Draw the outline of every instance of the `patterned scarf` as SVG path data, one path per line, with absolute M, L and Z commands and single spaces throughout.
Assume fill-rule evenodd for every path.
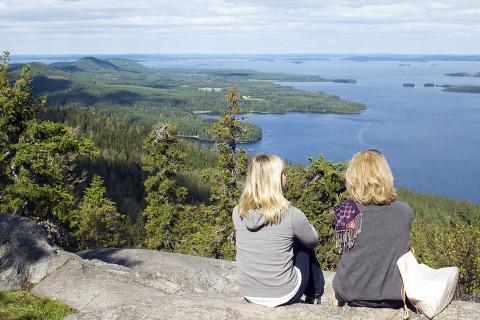
M 340 253 L 348 250 L 352 249 L 354 245 L 354 241 L 357 235 L 361 233 L 362 219 L 362 214 L 358 206 L 354 200 L 344 200 L 334 209 L 335 215 L 335 234 L 336 246 Z

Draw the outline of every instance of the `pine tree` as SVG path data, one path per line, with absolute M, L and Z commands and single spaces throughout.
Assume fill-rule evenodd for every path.
M 8 75 L 9 66 L 9 53 L 5 50 L 4 56 L 0 58 L 0 149 L 1 147 L 0 163 L 3 169 L 8 161 L 15 153 L 11 148 L 19 141 L 21 136 L 26 129 L 30 121 L 34 120 L 40 109 L 45 104 L 46 98 L 44 97 L 34 98 L 33 89 L 29 86 L 32 81 L 30 74 L 30 69 L 29 64 L 25 66 L 22 71 L 21 77 L 12 85 Z
M 227 110 L 222 110 L 221 115 L 208 131 L 216 141 L 215 145 L 218 149 L 219 155 L 219 160 L 216 171 L 206 176 L 212 184 L 211 199 L 214 204 L 208 208 L 215 219 L 215 232 L 211 235 L 216 248 L 214 254 L 216 258 L 234 258 L 235 251 L 234 244 L 234 230 L 231 215 L 232 211 L 240 196 L 241 190 L 240 179 L 246 173 L 247 159 L 246 150 L 237 147 L 242 138 L 248 135 L 250 127 L 247 121 L 243 121 L 235 118 L 244 111 L 237 106 L 239 96 L 235 87 L 229 89 L 226 98 L 228 102 L 228 106 Z
M 310 167 L 304 167 L 301 171 L 292 173 L 287 173 L 287 183 L 284 193 L 285 197 L 295 206 L 303 212 L 304 212 L 310 222 L 315 228 L 319 235 L 320 244 L 315 249 L 320 263 L 323 268 L 327 270 L 334 270 L 338 262 L 339 258 L 338 252 L 336 251 L 334 238 L 334 218 L 333 209 L 342 200 L 347 198 L 343 174 L 347 164 L 341 163 L 333 163 L 324 159 L 323 155 L 319 155 L 317 159 L 309 158 Z
M 186 155 L 178 150 L 178 144 L 181 140 L 177 137 L 178 126 L 170 123 L 165 124 L 157 123 L 144 142 L 149 154 L 143 158 L 143 169 L 149 173 L 148 177 L 145 181 L 145 188 L 147 195 L 145 200 L 149 203 L 143 213 L 146 219 L 145 225 L 147 240 L 147 247 L 159 250 L 173 250 L 175 246 L 176 236 L 173 231 L 174 227 L 178 220 L 180 215 L 184 208 L 183 203 L 187 192 L 186 188 L 178 186 L 176 182 L 176 176 L 183 167 L 183 160 Z
M 12 86 L 7 73 L 9 68 L 8 61 L 9 54 L 5 51 L 5 56 L 1 58 L 0 71 L 0 210 L 32 217 L 40 221 L 47 220 L 53 223 L 66 224 L 73 204 L 72 189 L 77 180 L 73 173 L 77 158 L 81 154 L 94 154 L 93 144 L 88 140 L 79 140 L 74 130 L 68 127 L 48 121 L 40 124 L 36 123 L 35 118 L 45 101 L 45 97 L 35 98 L 32 89 L 29 85 L 31 81 L 28 64 L 24 69 L 20 78 Z
M 123 247 L 126 243 L 126 232 L 125 217 L 117 212 L 116 207 L 114 202 L 104 197 L 106 189 L 103 185 L 104 182 L 100 176 L 94 174 L 90 187 L 85 190 L 83 199 L 79 210 L 74 211 L 74 215 L 70 225 L 76 230 L 75 235 L 78 240 L 78 245 L 79 249 L 86 249 L 108 247 Z
M 18 179 L 13 171 L 11 167 L 11 162 L 16 153 L 15 147 L 28 125 L 34 119 L 40 108 L 45 102 L 45 97 L 34 99 L 32 89 L 29 85 L 32 81 L 30 75 L 29 66 L 24 67 L 20 78 L 12 86 L 8 74 L 9 66 L 9 53 L 5 51 L 4 56 L 0 58 L 0 191 L 0 204 L 5 203 L 4 196 L 6 187 Z

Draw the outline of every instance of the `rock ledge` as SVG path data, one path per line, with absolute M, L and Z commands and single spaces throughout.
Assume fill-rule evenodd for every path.
M 331 306 L 334 296 L 332 285 L 333 272 L 325 272 L 326 287 L 321 305 L 297 304 L 274 308 L 269 308 L 249 303 L 240 295 L 236 282 L 236 262 L 140 249 L 95 249 L 72 254 L 51 246 L 42 229 L 29 219 L 0 212 L 0 290 L 9 291 L 34 285 L 30 291 L 40 297 L 54 298 L 78 310 L 78 313 L 67 316 L 66 320 L 83 319 L 168 319 L 172 320 L 217 319 L 402 319 L 403 310 L 340 307 Z M 480 319 L 480 303 L 453 301 L 436 319 Z M 428 319 L 421 315 L 412 319 Z

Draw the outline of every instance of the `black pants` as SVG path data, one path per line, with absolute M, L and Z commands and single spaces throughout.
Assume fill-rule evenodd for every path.
M 285 304 L 290 304 L 298 302 L 303 295 L 311 297 L 319 298 L 323 295 L 325 283 L 323 273 L 315 254 L 314 249 L 308 248 L 295 239 L 293 244 L 294 248 L 294 264 L 300 271 L 302 278 L 300 287 L 296 295 L 288 302 Z
M 402 300 L 359 300 L 355 301 L 347 302 L 347 304 L 351 307 L 361 307 L 380 308 L 390 308 L 397 309 L 401 308 L 405 305 L 404 304 Z

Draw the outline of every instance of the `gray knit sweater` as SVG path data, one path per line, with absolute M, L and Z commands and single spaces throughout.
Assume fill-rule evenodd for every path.
M 344 301 L 371 300 L 402 300 L 401 293 L 402 280 L 396 263 L 398 258 L 410 249 L 410 230 L 413 217 L 411 208 L 405 203 L 397 200 L 388 205 L 370 205 L 366 206 L 359 204 L 359 208 L 362 212 L 362 230 L 355 240 L 354 246 L 351 250 L 343 252 L 340 258 L 333 281 L 333 285 L 337 298 Z
M 256 210 L 252 210 L 248 218 L 238 216 L 238 206 L 233 209 L 232 217 L 235 226 L 237 251 L 236 255 L 237 267 L 237 279 L 240 291 L 246 297 L 261 297 L 276 298 L 284 296 L 292 292 L 299 280 L 293 266 L 293 241 L 295 237 L 307 247 L 312 248 L 318 245 L 318 234 L 303 213 L 292 205 L 279 223 L 266 225 L 262 214 Z

